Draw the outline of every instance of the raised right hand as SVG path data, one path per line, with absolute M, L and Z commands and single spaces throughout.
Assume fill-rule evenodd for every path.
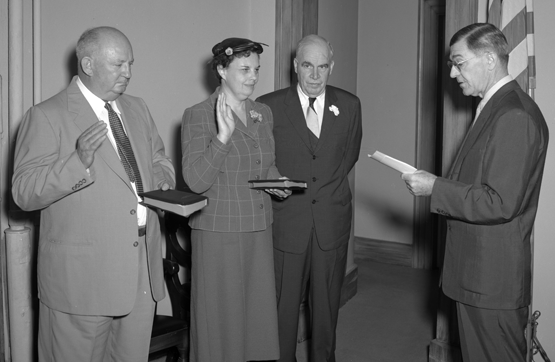
M 77 141 L 77 152 L 79 157 L 81 161 L 87 170 L 91 166 L 94 160 L 94 155 L 96 151 L 107 137 L 107 133 L 108 131 L 106 123 L 102 121 L 98 121 L 82 133 L 79 137 Z
M 218 132 L 217 136 L 220 141 L 225 144 L 230 140 L 232 135 L 235 128 L 235 121 L 233 117 L 232 111 L 230 106 L 226 104 L 226 96 L 222 91 L 218 96 L 216 107 L 216 115 L 218 128 Z

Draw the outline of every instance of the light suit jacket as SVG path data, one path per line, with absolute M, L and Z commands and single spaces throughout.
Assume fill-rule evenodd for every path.
M 81 133 L 99 120 L 78 87 L 75 77 L 67 88 L 51 98 L 29 109 L 21 123 L 16 144 L 12 193 L 15 202 L 25 211 L 41 210 L 40 232 L 38 252 L 38 286 L 40 300 L 51 308 L 66 313 L 86 315 L 123 315 L 130 312 L 135 302 L 139 264 L 138 253 L 137 200 L 127 176 L 115 150 L 109 141 L 105 140 L 96 153 L 88 174 L 76 151 L 76 142 Z M 145 191 L 156 189 L 165 181 L 173 187 L 175 183 L 175 173 L 170 159 L 165 155 L 164 146 L 146 105 L 142 99 L 122 94 L 116 101 L 122 113 L 122 119 L 135 155 Z M 164 288 L 159 223 L 156 213 L 148 209 L 146 238 L 149 269 L 153 298 L 158 301 L 164 297 Z
M 294 191 L 292 195 L 284 200 L 273 199 L 274 219 L 273 235 L 275 248 L 282 251 L 299 254 L 306 250 L 314 226 L 320 247 L 324 250 L 333 250 L 348 242 L 352 219 L 352 196 L 348 180 L 348 175 L 358 159 L 362 137 L 361 104 L 357 96 L 333 86 L 326 86 L 324 113 L 320 137 L 316 147 L 312 147 L 296 85 L 261 96 L 259 101 L 270 106 L 274 117 L 274 134 L 276 145 L 276 165 L 281 174 L 292 179 L 307 181 L 308 187 L 305 191 Z M 337 116 L 329 107 L 336 106 Z
M 519 86 L 515 81 L 511 81 L 496 92 L 486 104 L 462 145 L 447 178 L 436 178 L 431 197 L 431 211 L 447 216 L 447 238 L 442 280 L 443 292 L 454 300 L 477 307 L 492 309 L 516 309 L 530 304 L 531 290 L 531 261 L 530 238 L 537 208 L 548 142 L 548 130 L 544 119 L 537 105 Z

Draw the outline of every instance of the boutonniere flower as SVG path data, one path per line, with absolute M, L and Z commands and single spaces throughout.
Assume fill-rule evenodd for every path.
M 339 114 L 339 110 L 335 105 L 331 105 L 329 108 L 329 110 L 333 112 L 335 116 L 338 116 Z
M 256 122 L 262 122 L 263 118 L 262 114 L 259 113 L 253 110 L 250 110 L 250 116 L 256 124 Z

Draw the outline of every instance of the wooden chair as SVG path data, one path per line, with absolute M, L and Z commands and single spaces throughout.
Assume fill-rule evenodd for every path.
M 190 274 L 191 266 L 190 243 L 190 229 L 187 224 L 187 219 L 172 213 L 166 212 L 163 219 L 163 232 L 165 236 L 166 253 L 164 260 L 164 273 L 172 310 L 172 316 L 155 315 L 149 353 L 154 354 L 161 351 L 167 350 L 166 362 L 183 362 L 188 361 L 190 306 Z M 184 268 L 186 276 L 183 283 L 179 277 L 180 268 Z M 184 240 L 185 248 L 182 247 L 178 240 L 178 236 Z

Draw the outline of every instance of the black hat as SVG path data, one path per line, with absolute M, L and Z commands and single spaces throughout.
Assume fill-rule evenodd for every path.
M 269 46 L 266 44 L 252 41 L 248 39 L 238 38 L 227 38 L 213 47 L 212 51 L 214 58 L 219 56 L 223 54 L 230 56 L 233 54 L 242 52 L 247 51 L 252 51 L 259 54 L 263 52 L 262 45 Z

